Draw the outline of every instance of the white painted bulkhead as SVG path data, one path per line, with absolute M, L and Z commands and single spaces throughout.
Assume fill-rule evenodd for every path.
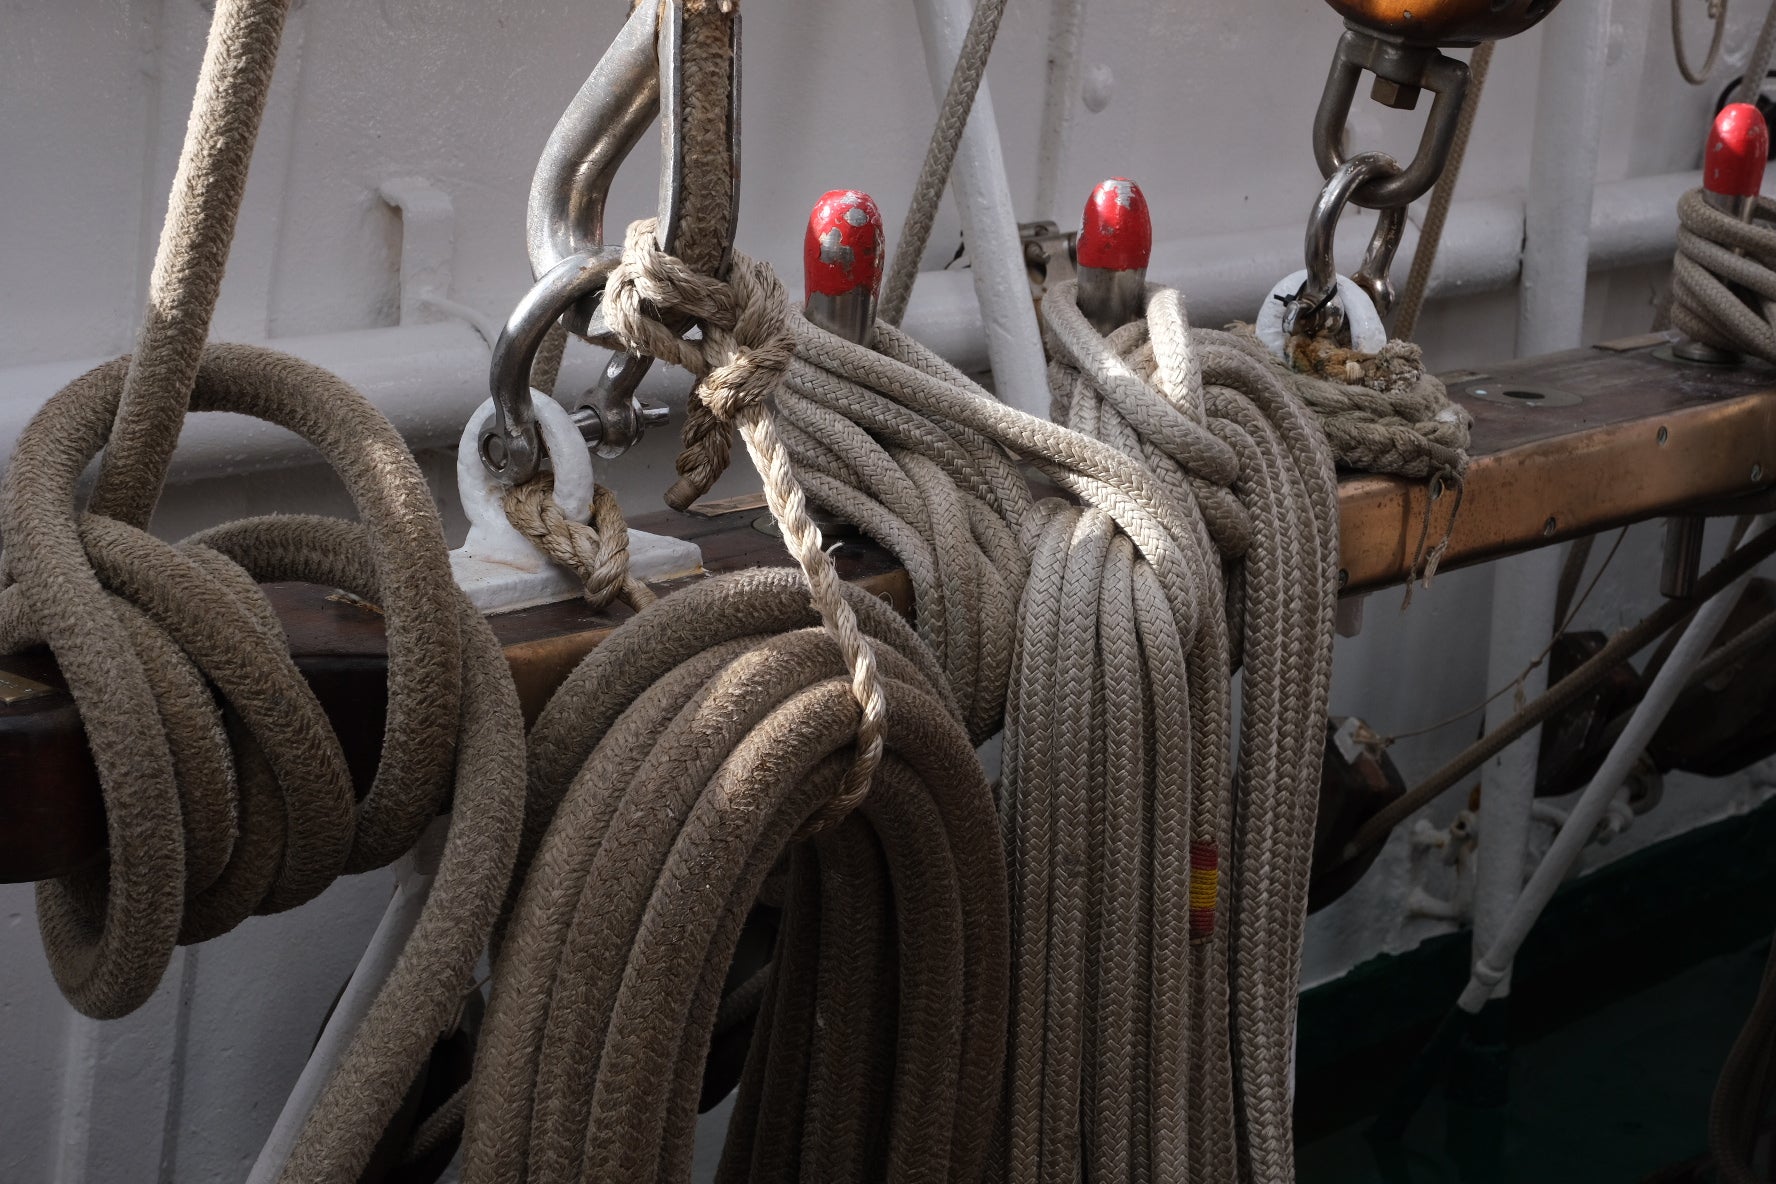
M 621 18 L 621 4 L 305 0 L 292 14 L 214 333 L 223 339 L 266 340 L 336 366 L 376 398 L 420 447 L 441 501 L 457 523 L 450 444 L 485 391 L 486 345 L 462 311 L 497 325 L 527 285 L 523 205 L 537 149 Z M 1013 0 L 989 74 L 1014 208 L 1034 218 L 1042 161 L 1053 160 L 1056 210 L 1065 224 L 1097 179 L 1120 172 L 1143 182 L 1160 242 L 1153 277 L 1181 285 L 1200 323 L 1241 315 L 1281 275 L 1300 266 L 1301 226 L 1319 183 L 1307 134 L 1339 23 L 1318 0 L 1183 5 L 1142 0 L 1094 0 L 1085 6 L 1064 145 L 1039 145 L 1051 49 L 1049 3 Z M 340 882 L 316 902 L 180 954 L 156 1000 L 131 1018 L 101 1026 L 77 1017 L 55 993 L 39 947 L 29 886 L 0 886 L 0 1184 L 242 1180 L 331 1002 L 380 916 L 392 882 L 384 872 Z M 14 0 L 0 6 L 0 324 L 0 444 L 7 449 L 33 408 L 83 365 L 129 349 L 210 15 L 201 0 Z M 754 0 L 747 6 L 741 249 L 772 262 L 795 289 L 802 225 L 812 199 L 834 185 L 869 188 L 895 231 L 904 214 L 934 111 L 912 0 Z M 1723 65 L 1708 88 L 1685 87 L 1674 68 L 1663 6 L 1615 3 L 1610 23 L 1584 340 L 1645 331 L 1666 272 L 1677 196 L 1690 182 L 1711 102 L 1749 50 L 1762 6 L 1734 6 Z M 1518 266 L 1543 37 L 1539 30 L 1499 46 L 1420 337 L 1436 368 L 1472 367 L 1516 352 Z M 1405 733 L 1477 703 L 1485 694 L 1491 573 L 1447 572 L 1402 615 L 1397 590 L 1370 597 L 1363 634 L 1338 645 L 1332 707 Z M 268 509 L 344 511 L 346 499 L 272 430 L 220 416 L 187 432 L 202 447 L 180 465 L 155 525 L 166 535 Z M 1304 982 L 1321 982 L 1378 953 L 1407 947 L 1451 923 L 1405 915 L 1413 887 L 1447 893 L 1446 875 L 1397 837 L 1361 887 L 1310 924 Z M 1586 859 L 1596 862 L 1765 799 L 1776 773 L 1763 767 L 1724 782 L 1671 778 L 1662 808 Z M 921 282 L 908 325 L 964 364 L 983 365 L 986 350 L 968 276 L 930 272 Z M 1634 530 L 1578 622 L 1609 630 L 1636 619 L 1656 600 L 1657 526 Z M 657 508 L 674 448 L 666 432 L 599 472 L 633 514 Z M 1355 141 L 1410 152 L 1421 116 L 1386 112 L 1360 98 L 1352 124 Z M 1472 739 L 1473 720 L 1398 743 L 1392 752 L 1410 781 Z M 612 224 L 653 211 L 652 146 L 644 144 L 612 195 Z M 941 268 L 957 250 L 960 218 L 945 204 L 925 264 Z M 393 205 L 417 183 L 448 200 L 448 216 Z M 655 371 L 650 390 L 682 408 L 684 377 Z M 569 380 L 590 381 L 596 357 L 570 354 Z M 752 474 L 735 471 L 716 495 L 748 489 Z M 1432 810 L 1444 824 L 1460 802 Z

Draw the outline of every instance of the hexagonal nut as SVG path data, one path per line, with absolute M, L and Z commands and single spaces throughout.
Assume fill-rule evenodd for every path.
M 1400 110 L 1414 110 L 1423 89 L 1418 85 L 1401 83 L 1379 76 L 1374 79 L 1370 97 L 1375 101 L 1390 108 Z

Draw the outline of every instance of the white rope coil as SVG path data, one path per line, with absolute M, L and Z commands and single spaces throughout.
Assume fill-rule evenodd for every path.
M 1671 324 L 1690 338 L 1717 349 L 1748 354 L 1776 364 L 1776 225 L 1776 202 L 1759 196 L 1752 221 L 1746 222 L 1708 204 L 1700 188 L 1683 195 L 1678 204 L 1679 226 L 1673 276 Z

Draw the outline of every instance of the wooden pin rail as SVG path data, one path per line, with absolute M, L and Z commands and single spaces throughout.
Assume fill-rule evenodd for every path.
M 1766 474 L 1776 470 L 1776 370 L 1757 363 L 1721 369 L 1670 361 L 1665 338 L 1657 335 L 1446 376 L 1453 395 L 1474 414 L 1473 455 L 1456 529 L 1441 566 L 1446 569 L 1681 510 L 1704 508 L 1717 511 L 1776 482 Z M 105 850 L 104 810 L 78 713 L 46 650 L 0 658 L 0 883 L 41 879 L 98 861 Z M 323 587 L 284 583 L 267 587 L 298 664 L 333 723 L 361 792 L 374 770 L 383 726 L 386 668 L 382 620 L 375 610 Z M 1342 576 L 1347 594 L 1403 582 L 1418 542 L 1428 489 L 1424 483 L 1359 475 L 1340 482 Z M 492 617 L 516 679 L 527 719 L 532 719 L 568 672 L 628 614 L 624 609 L 594 614 L 577 601 Z M 710 574 L 787 562 L 764 509 L 755 504 L 686 515 L 665 512 L 633 517 L 633 526 L 698 541 Z M 911 614 L 912 584 L 891 557 L 867 540 L 852 538 L 835 549 L 840 573 Z M 1432 517 L 1434 539 L 1442 536 L 1446 499 L 1439 498 Z

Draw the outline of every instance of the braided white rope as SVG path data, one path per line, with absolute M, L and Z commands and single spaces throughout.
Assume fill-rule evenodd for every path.
M 1743 222 L 1709 205 L 1698 188 L 1684 195 L 1678 204 L 1679 224 L 1673 279 L 1672 324 L 1684 334 L 1707 345 L 1776 362 L 1776 226 L 1776 202 L 1759 197 L 1753 222 Z

